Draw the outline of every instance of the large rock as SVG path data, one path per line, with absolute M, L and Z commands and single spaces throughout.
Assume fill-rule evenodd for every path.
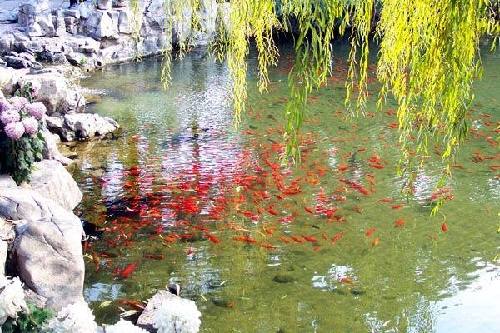
M 81 300 L 82 296 L 84 273 L 84 264 L 82 254 L 81 241 L 83 234 L 81 222 L 72 212 L 65 209 L 53 201 L 31 189 L 17 187 L 15 188 L 0 188 L 0 217 L 10 220 L 26 222 L 17 224 L 17 237 L 14 243 L 13 253 L 19 274 L 24 283 L 35 292 L 47 299 L 47 305 L 57 310 L 64 306 Z
M 81 240 L 83 236 L 83 231 L 80 219 L 71 212 L 65 209 L 52 200 L 30 188 L 16 187 L 14 188 L 0 188 L 0 216 L 8 220 L 17 221 L 23 220 L 26 221 L 43 221 L 57 225 L 58 230 L 71 245 L 74 253 L 81 253 Z
M 62 155 L 59 150 L 57 145 L 60 141 L 60 137 L 56 134 L 51 133 L 47 129 L 41 132 L 44 139 L 43 158 L 49 160 L 53 160 L 61 163 L 61 164 L 66 166 L 72 163 L 72 160 Z
M 27 71 L 23 71 L 15 70 L 12 68 L 8 68 L 0 67 L 0 88 L 6 96 L 13 94 L 17 88 L 19 80 L 23 75 L 27 73 Z
M 132 33 L 131 22 L 130 17 L 131 13 L 127 10 L 122 10 L 124 11 L 119 11 L 118 16 L 118 20 L 117 25 L 118 23 L 118 29 L 119 33 L 125 34 L 129 34 Z
M 60 162 L 53 160 L 44 160 L 36 163 L 35 162 L 30 183 L 31 189 L 49 199 L 54 201 L 64 208 L 71 211 L 82 201 L 82 193 L 74 180 L 68 171 L 63 166 Z
M 7 66 L 16 69 L 28 68 L 31 67 L 31 62 L 21 57 L 17 56 L 5 56 L 4 59 L 7 63 Z
M 56 30 L 53 24 L 51 8 L 48 0 L 30 0 L 20 6 L 18 14 L 18 23 L 26 29 L 27 34 L 31 37 L 54 36 Z
M 75 252 L 72 245 L 61 230 L 61 226 L 65 227 L 65 223 L 73 227 L 71 219 L 65 222 L 61 220 L 56 223 L 49 221 L 31 221 L 24 225 L 14 245 L 14 251 L 19 274 L 25 284 L 37 293 L 47 299 L 47 306 L 58 310 L 64 306 L 83 299 L 84 264 L 80 245 L 80 252 Z
M 15 182 L 11 176 L 5 175 L 0 175 L 0 188 L 12 188 L 17 186 L 16 182 Z
M 96 10 L 91 12 L 90 13 L 85 26 L 87 33 L 92 37 L 98 40 L 105 38 L 117 38 L 118 26 L 114 25 L 111 13 L 107 11 Z
M 200 9 L 198 14 L 200 21 L 200 31 L 193 32 L 193 36 L 194 42 L 197 46 L 206 45 L 215 37 L 216 31 L 216 25 L 218 13 L 218 5 L 216 0 L 200 0 Z
M 5 275 L 5 267 L 7 259 L 9 243 L 14 239 L 15 235 L 14 228 L 11 222 L 7 221 L 0 216 L 0 276 Z
M 0 277 L 5 275 L 5 268 L 7 259 L 8 249 L 8 243 L 2 239 L 0 239 Z M 0 223 L 2 223 L 2 219 L 0 217 Z
M 182 44 L 187 42 L 190 35 L 192 31 L 191 26 L 192 26 L 191 22 L 192 18 L 192 9 L 188 2 L 185 2 L 181 11 L 181 15 L 176 15 L 173 12 L 173 21 L 172 25 L 173 29 L 172 34 L 172 43 L 177 45 Z M 177 18 L 180 17 L 180 19 Z
M 93 138 L 100 136 L 104 136 L 117 130 L 120 126 L 113 119 L 106 117 L 102 117 L 96 114 L 86 113 L 81 113 L 77 114 L 69 114 L 64 116 L 64 125 L 60 133 L 63 139 L 63 140 L 70 141 Z
M 71 86 L 63 75 L 56 71 L 50 71 L 50 72 L 33 75 L 25 75 L 19 79 L 19 84 L 23 86 L 30 82 L 36 91 L 37 91 L 36 100 L 44 103 L 47 108 L 47 115 L 58 114 L 63 114 L 82 111 L 85 105 L 85 99 L 77 89 Z
M 217 4 L 217 0 L 200 0 L 199 18 L 200 31 L 193 30 L 191 21 L 193 14 L 188 2 L 182 4 L 181 13 L 172 14 L 173 4 L 163 0 L 138 0 L 139 9 L 137 15 L 133 13 L 128 0 L 88 0 L 68 9 L 68 0 L 0 0 L 1 6 L 13 9 L 20 8 L 18 24 L 0 24 L 0 51 L 31 52 L 50 62 L 65 62 L 66 58 L 73 65 L 89 68 L 100 67 L 107 64 L 132 60 L 138 55 L 145 56 L 154 55 L 171 49 L 172 43 L 179 44 L 189 42 L 190 46 L 205 45 L 211 40 L 215 33 L 217 8 L 228 8 L 228 3 Z M 14 66 L 19 67 L 30 66 L 25 59 L 11 59 Z M 135 41 L 133 32 L 137 27 L 140 38 Z M 37 62 L 32 67 L 40 67 Z M 0 9 L 0 21 L 3 16 Z M 88 58 L 81 58 L 81 54 Z
M 198 332 L 201 323 L 200 318 L 201 314 L 198 310 L 195 302 L 190 300 L 184 299 L 165 290 L 161 290 L 154 295 L 148 302 L 146 307 L 137 321 L 137 326 L 141 327 L 151 332 L 157 331 L 154 328 L 159 328 L 158 324 L 162 324 L 161 332 L 175 332 L 194 333 Z
M 231 21 L 230 17 L 231 9 L 231 4 L 228 2 L 221 2 L 223 3 L 218 3 L 217 12 L 218 10 L 217 16 L 217 20 L 219 20 L 223 27 L 226 31 L 230 31 L 231 27 Z
M 5 0 L 1 1 L 2 5 L 0 7 L 0 22 L 13 22 L 17 21 L 17 13 L 19 5 L 19 0 Z
M 111 10 L 112 8 L 112 0 L 97 0 L 97 8 L 101 10 Z

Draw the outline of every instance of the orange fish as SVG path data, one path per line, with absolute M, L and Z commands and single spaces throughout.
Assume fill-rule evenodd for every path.
M 154 254 L 144 253 L 143 256 L 144 258 L 149 259 L 158 260 L 162 260 L 164 259 L 164 255 L 162 254 Z
M 370 228 L 365 231 L 365 235 L 366 237 L 370 237 L 376 230 L 376 229 L 377 228 L 373 227 L 371 228 Z
M 339 180 L 347 184 L 353 189 L 357 190 L 359 192 L 364 195 L 369 195 L 369 191 L 359 183 L 354 181 L 352 181 L 345 179 L 343 179 Z
M 442 232 L 446 232 L 448 231 L 448 227 L 446 223 L 442 223 L 441 228 Z
M 288 215 L 283 217 L 280 219 L 280 222 L 284 224 L 291 223 L 293 219 L 293 216 L 292 215 Z
M 312 207 L 310 207 L 306 206 L 305 208 L 304 206 L 304 210 L 309 213 L 314 214 L 314 211 Z
M 316 237 L 312 236 L 303 236 L 304 239 L 309 242 L 317 242 L 317 241 Z
M 121 278 L 125 279 L 129 277 L 136 269 L 138 265 L 136 264 L 138 263 L 133 263 L 129 264 L 122 270 L 118 273 L 118 276 Z
M 305 239 L 299 236 L 291 236 L 291 239 L 296 242 L 299 243 L 304 243 L 305 241 Z
M 275 230 L 274 228 L 269 228 L 263 227 L 264 232 L 268 235 L 271 235 L 272 236 Z
M 257 243 L 255 242 L 257 241 L 253 238 L 247 235 L 243 236 L 239 236 L 233 237 L 233 240 L 238 241 L 245 242 L 249 244 Z
M 273 250 L 277 248 L 278 247 L 271 245 L 273 244 L 267 243 L 262 243 L 260 246 L 264 248 L 269 250 Z
M 344 235 L 344 232 L 339 232 L 337 233 L 333 236 L 331 240 L 334 245 L 337 241 L 338 241 L 342 239 Z
M 205 237 L 210 241 L 215 244 L 219 244 L 220 243 L 220 239 L 214 235 L 209 233 L 205 233 Z
M 277 212 L 271 204 L 267 209 L 267 210 L 269 213 L 270 214 L 275 216 L 279 214 L 278 211 Z
M 338 168 L 338 171 L 342 172 L 346 171 L 349 167 L 348 165 L 344 164 L 339 164 L 337 170 Z
M 280 237 L 279 239 L 283 242 L 287 244 L 291 242 L 291 239 L 285 236 L 280 236 Z
M 398 219 L 394 222 L 394 226 L 397 227 L 403 227 L 405 225 L 405 221 L 402 219 Z
M 140 301 L 131 300 L 125 299 L 121 299 L 117 302 L 123 305 L 128 306 L 135 309 L 135 310 L 142 311 L 144 310 L 145 306 L 145 304 Z
M 352 278 L 345 276 L 346 277 L 341 277 L 339 280 L 340 283 L 345 284 L 353 284 L 353 282 Z
M 379 245 L 380 241 L 380 239 L 381 238 L 377 237 L 372 241 L 372 246 L 374 247 Z
M 92 259 L 96 267 L 96 271 L 99 271 L 100 265 L 100 260 L 98 256 L 95 252 L 92 252 Z
M 384 169 L 384 165 L 380 163 L 370 163 L 369 166 L 376 169 Z
M 381 160 L 380 156 L 379 156 L 375 154 L 373 155 L 367 160 L 371 163 L 377 163 L 377 164 L 381 162 Z

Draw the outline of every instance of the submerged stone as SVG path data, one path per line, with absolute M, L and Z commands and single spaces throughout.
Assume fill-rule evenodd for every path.
M 234 305 L 232 301 L 222 298 L 214 298 L 211 300 L 213 304 L 219 307 L 228 308 L 232 308 Z
M 296 281 L 296 278 L 291 275 L 285 274 L 278 274 L 274 276 L 273 281 L 279 283 L 291 283 Z
M 350 291 L 351 294 L 355 296 L 360 296 L 365 294 L 367 293 L 363 290 L 359 288 L 352 288 Z

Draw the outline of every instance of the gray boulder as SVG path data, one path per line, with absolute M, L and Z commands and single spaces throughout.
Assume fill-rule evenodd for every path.
M 7 259 L 8 249 L 8 243 L 2 239 L 0 239 L 0 276 L 4 276 L 5 274 L 5 267 Z M 0 217 L 0 223 L 2 223 L 2 219 Z
M 121 8 L 126 7 L 129 5 L 129 1 L 127 0 L 113 0 L 113 7 L 117 8 Z
M 67 220 L 49 221 L 29 221 L 22 228 L 14 246 L 14 251 L 19 274 L 24 283 L 39 295 L 47 298 L 47 306 L 57 310 L 67 305 L 84 299 L 82 295 L 84 275 L 84 263 L 79 242 L 79 251 L 74 250 L 75 246 L 67 239 L 67 235 L 63 233 L 61 228 L 76 227 L 72 218 Z
M 85 99 L 77 89 L 71 86 L 66 78 L 58 72 L 54 71 L 33 75 L 25 75 L 19 79 L 19 84 L 23 86 L 30 82 L 37 92 L 36 100 L 44 103 L 47 108 L 47 115 L 58 114 L 65 114 L 71 112 L 78 112 L 82 111 L 85 105 Z
M 136 322 L 138 326 L 152 332 L 157 331 L 154 329 L 155 317 L 171 318 L 171 322 L 162 322 L 163 328 L 170 332 L 179 332 L 194 333 L 198 332 L 201 323 L 200 318 L 201 314 L 198 310 L 195 302 L 175 295 L 166 290 L 160 290 L 149 300 L 146 307 Z
M 68 165 L 72 163 L 72 160 L 62 155 L 59 150 L 57 145 L 60 141 L 59 136 L 48 131 L 47 130 L 42 131 L 42 135 L 44 139 L 43 158 L 49 160 L 53 160 L 59 162 L 63 165 Z
M 215 37 L 216 31 L 216 24 L 218 12 L 218 5 L 216 0 L 201 0 L 200 3 L 199 17 L 200 19 L 200 31 L 193 32 L 193 36 L 194 42 L 197 46 L 207 45 Z
M 8 67 L 11 67 L 15 69 L 20 69 L 27 68 L 31 67 L 31 62 L 22 57 L 18 56 L 6 56 L 2 58 L 6 61 Z
M 87 139 L 102 136 L 104 136 L 117 130 L 120 126 L 113 119 L 106 117 L 102 117 L 96 114 L 86 113 L 81 113 L 77 114 L 67 114 L 64 118 L 64 125 L 60 133 L 63 140 L 70 141 L 77 139 Z
M 92 37 L 98 40 L 105 38 L 117 38 L 118 31 L 118 27 L 113 24 L 113 20 L 110 12 L 97 10 L 90 13 L 85 26 L 87 33 Z
M 32 37 L 55 36 L 55 29 L 52 18 L 51 8 L 48 0 L 30 0 L 20 6 L 18 14 L 18 23 L 26 29 L 28 36 Z
M 9 23 L 18 21 L 17 20 L 17 12 L 19 5 L 19 1 L 17 0 L 3 0 L 1 5 L 0 8 L 0 22 L 9 22 Z
M 5 266 L 7 259 L 9 244 L 14 239 L 15 235 L 14 228 L 11 222 L 9 222 L 4 219 L 0 217 L 0 276 L 5 275 Z
M 0 188 L 0 217 L 5 219 L 25 222 L 17 224 L 17 236 L 13 249 L 14 257 L 20 277 L 26 285 L 38 294 L 47 298 L 47 305 L 57 310 L 66 305 L 73 303 L 82 299 L 84 272 L 84 264 L 82 254 L 81 242 L 83 231 L 80 220 L 72 212 L 65 209 L 53 201 L 31 189 L 18 187 L 14 188 Z
M 125 34 L 129 34 L 133 32 L 132 31 L 130 19 L 130 14 L 128 10 L 122 10 L 124 11 L 119 11 L 118 20 L 118 29 L 119 33 Z
M 68 171 L 63 166 L 60 162 L 53 160 L 44 160 L 34 164 L 34 169 L 31 177 L 30 186 L 32 190 L 57 203 L 62 207 L 70 211 L 71 211 L 82 201 L 82 193 L 74 180 Z
M 180 21 L 177 17 L 174 12 L 172 27 L 173 28 L 172 35 L 172 43 L 177 45 L 182 44 L 187 42 L 190 35 L 192 31 L 191 26 L 192 14 L 192 10 L 186 1 L 182 9 L 182 12 L 180 16 Z
M 15 182 L 11 176 L 5 175 L 0 175 L 0 188 L 13 188 L 17 186 L 16 182 Z
M 112 0 L 97 0 L 97 8 L 101 10 L 111 10 L 112 8 Z
M 5 95 L 12 95 L 17 88 L 17 85 L 22 75 L 22 71 L 18 71 L 11 68 L 0 67 L 0 87 L 2 91 Z

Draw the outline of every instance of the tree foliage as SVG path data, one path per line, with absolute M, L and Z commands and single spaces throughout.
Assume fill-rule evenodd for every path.
M 472 90 L 473 81 L 481 74 L 480 41 L 486 34 L 494 37 L 493 47 L 497 43 L 500 30 L 498 18 L 498 1 L 480 0 L 243 0 L 232 0 L 229 27 L 222 30 L 212 47 L 219 59 L 226 57 L 233 81 L 233 101 L 236 125 L 240 120 L 247 97 L 247 58 L 250 40 L 254 40 L 258 52 L 259 90 L 265 92 L 268 82 L 268 68 L 277 63 L 278 51 L 272 36 L 277 29 L 287 30 L 290 18 L 297 22 L 298 30 L 295 40 L 295 62 L 289 74 L 289 99 L 285 108 L 286 123 L 284 136 L 287 143 L 286 156 L 296 159 L 300 156 L 299 135 L 307 106 L 307 97 L 314 90 L 326 84 L 327 77 L 331 75 L 332 45 L 335 37 L 349 34 L 351 45 L 349 60 L 346 101 L 347 109 L 363 111 L 367 101 L 367 77 L 371 37 L 378 42 L 377 76 L 382 85 L 377 103 L 381 108 L 388 98 L 394 98 L 398 105 L 397 111 L 402 149 L 401 171 L 409 171 L 424 161 L 430 147 L 438 147 L 446 167 L 467 134 L 468 128 L 466 114 L 474 97 Z M 449 168 L 445 167 L 444 174 L 449 173 Z

